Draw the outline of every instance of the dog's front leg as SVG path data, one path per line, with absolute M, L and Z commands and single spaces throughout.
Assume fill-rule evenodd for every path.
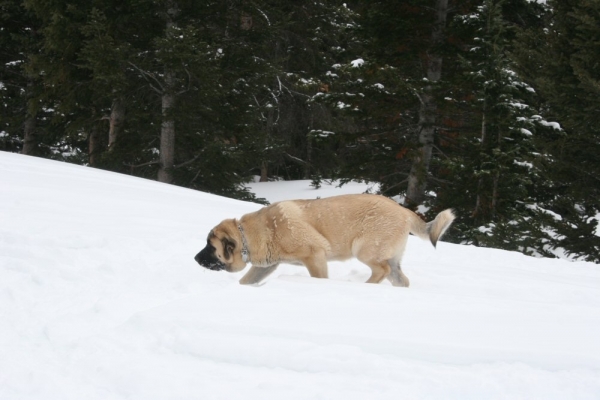
M 268 276 L 277 268 L 279 264 L 275 264 L 267 267 L 257 266 L 252 265 L 249 270 L 242 278 L 238 283 L 245 285 L 256 285 L 260 283 L 264 279 Z
M 309 256 L 302 260 L 302 262 L 307 268 L 311 277 L 318 278 L 328 278 L 328 271 L 327 260 L 324 251 L 315 251 Z

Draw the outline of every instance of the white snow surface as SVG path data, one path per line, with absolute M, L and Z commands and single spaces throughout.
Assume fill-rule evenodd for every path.
M 441 243 L 436 250 L 428 243 L 410 236 L 403 266 L 411 282 L 411 288 L 364 284 L 370 271 L 356 261 L 330 264 L 330 280 L 311 279 L 304 267 L 283 266 L 258 288 L 238 285 L 241 275 L 210 271 L 199 267 L 192 258 L 204 246 L 207 232 L 221 220 L 259 209 L 257 205 L 100 170 L 0 152 L 0 399 L 105 399 L 600 399 L 600 269 L 598 264 L 526 257 L 518 253 Z M 264 184 L 276 199 L 306 197 L 306 183 Z
M 378 184 L 370 184 L 354 181 L 341 185 L 339 181 L 323 180 L 319 189 L 314 188 L 311 180 L 301 180 L 297 181 L 254 182 L 246 185 L 257 197 L 266 199 L 271 203 L 292 199 L 314 199 L 346 194 L 352 194 L 368 192 L 376 193 L 378 189 Z

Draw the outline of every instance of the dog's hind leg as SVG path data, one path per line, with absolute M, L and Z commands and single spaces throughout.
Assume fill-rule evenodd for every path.
M 378 262 L 373 261 L 367 262 L 360 260 L 371 268 L 372 272 L 371 277 L 365 283 L 380 283 L 384 279 L 389 276 L 390 272 L 390 265 L 386 261 Z
M 403 255 L 406 245 L 408 238 L 407 234 L 398 244 L 396 248 L 396 252 L 395 256 L 391 258 L 387 261 L 389 264 L 391 271 L 387 278 L 393 286 L 402 287 L 409 287 L 409 280 L 403 273 L 401 268 L 401 264 Z
M 266 267 L 251 266 L 248 272 L 240 279 L 239 283 L 245 285 L 253 285 L 258 284 L 264 279 L 268 276 L 277 268 L 279 264 L 275 264 L 270 266 Z
M 391 282 L 393 286 L 404 287 L 409 287 L 409 279 L 403 273 L 401 269 L 401 261 L 398 257 L 388 260 L 391 271 L 387 278 Z
M 377 249 L 370 247 L 356 248 L 356 258 L 364 264 L 368 266 L 372 271 L 370 278 L 365 283 L 380 283 L 384 279 L 390 274 L 390 266 L 386 260 L 379 260 L 379 253 L 380 253 Z

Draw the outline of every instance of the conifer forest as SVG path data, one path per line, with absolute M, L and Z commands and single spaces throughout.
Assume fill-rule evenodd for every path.
M 311 0 L 0 0 L 0 149 L 118 172 L 235 198 L 258 201 L 242 184 L 257 175 L 262 181 L 310 179 L 315 186 L 332 179 L 377 182 L 381 193 L 422 214 L 428 220 L 444 208 L 454 208 L 458 217 L 445 240 L 550 257 L 561 255 L 600 263 L 600 1 L 596 0 Z

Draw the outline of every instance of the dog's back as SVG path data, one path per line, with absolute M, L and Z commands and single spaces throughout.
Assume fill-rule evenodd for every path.
M 384 196 L 365 194 L 354 195 L 343 195 L 313 200 L 294 200 L 277 203 L 272 205 L 279 208 L 280 215 L 291 221 L 292 224 L 309 224 L 314 230 L 314 235 L 324 239 L 328 242 L 327 258 L 331 260 L 341 260 L 360 256 L 364 251 L 366 245 L 369 249 L 368 253 L 377 253 L 379 258 L 388 260 L 398 254 L 398 248 L 403 247 L 410 232 L 424 239 L 429 238 L 434 245 L 443 234 L 454 218 L 450 209 L 440 213 L 435 220 L 427 224 L 416 214 Z M 311 238 L 313 245 L 315 239 Z

